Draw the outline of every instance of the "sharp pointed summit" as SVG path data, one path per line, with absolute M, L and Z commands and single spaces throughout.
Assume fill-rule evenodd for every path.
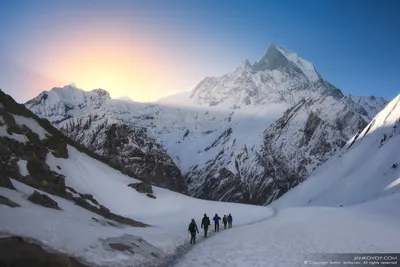
M 317 72 L 313 64 L 305 60 L 298 55 L 292 52 L 285 48 L 276 46 L 275 43 L 271 43 L 266 53 L 263 58 L 255 63 L 253 67 L 255 71 L 276 70 L 285 67 L 291 68 L 294 72 L 298 72 L 303 73 L 310 82 L 316 82 L 320 79 L 320 75 Z
M 254 64 L 254 68 L 257 70 L 261 71 L 266 70 L 272 70 L 277 69 L 286 65 L 289 64 L 289 61 L 276 46 L 273 42 L 268 48 L 267 52 L 262 59 Z

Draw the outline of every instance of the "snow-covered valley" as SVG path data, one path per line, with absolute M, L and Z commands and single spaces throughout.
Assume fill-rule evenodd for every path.
M 90 194 L 100 203 L 116 213 L 150 225 L 150 227 L 129 227 L 119 224 L 86 210 L 63 198 L 50 195 L 58 204 L 62 211 L 53 210 L 30 203 L 27 198 L 35 189 L 17 181 L 12 181 L 17 191 L 0 188 L 0 195 L 22 206 L 15 208 L 0 205 L 0 231 L 2 235 L 15 235 L 32 238 L 43 242 L 46 246 L 58 251 L 75 257 L 95 266 L 137 266 L 141 264 L 158 262 L 167 255 L 174 253 L 177 247 L 188 241 L 187 226 L 191 218 L 195 218 L 200 227 L 201 218 L 205 212 L 210 216 L 216 214 L 225 214 L 232 212 L 235 216 L 235 225 L 244 224 L 269 217 L 271 212 L 268 208 L 240 204 L 215 202 L 195 199 L 164 189 L 153 187 L 155 199 L 149 198 L 146 194 L 142 194 L 127 186 L 134 181 L 130 178 L 91 158 L 69 147 L 69 158 L 60 160 L 49 155 L 47 161 L 48 165 L 55 168 L 59 166 L 62 174 L 66 175 L 66 186 L 70 187 L 81 193 Z M 124 251 L 118 251 L 110 247 L 109 243 L 120 243 L 131 247 Z M 132 246 L 133 241 L 137 246 Z
M 55 146 L 46 140 L 57 134 L 57 130 L 41 122 L 22 106 L 21 107 L 2 94 L 1 115 L 1 137 L 2 144 L 0 224 L 1 240 L 14 236 L 19 236 L 52 252 L 66 255 L 82 261 L 86 266 L 218 266 L 304 266 L 304 261 L 317 261 L 312 253 L 337 253 L 378 252 L 397 253 L 400 242 L 397 236 L 400 224 L 399 192 L 398 143 L 400 139 L 398 128 L 400 113 L 400 96 L 395 99 L 367 125 L 365 129 L 355 136 L 333 157 L 318 168 L 312 176 L 271 204 L 265 207 L 201 200 L 152 185 L 152 197 L 127 186 L 138 181 L 85 154 L 66 139 L 67 154 L 60 146 Z M 211 217 L 216 213 L 220 215 L 231 213 L 234 218 L 234 228 L 213 234 L 207 239 L 199 238 L 197 244 L 189 246 L 187 227 L 193 217 L 199 225 L 204 212 Z M 65 179 L 65 193 L 53 191 L 61 185 L 49 186 L 51 179 L 36 183 L 35 163 L 29 154 L 31 146 L 46 149 L 44 161 L 50 171 Z M 55 200 L 59 209 L 41 206 L 29 199 L 34 190 Z M 106 206 L 109 212 L 99 214 L 78 204 L 79 195 L 84 197 L 91 206 Z M 128 219 L 123 220 L 108 216 L 110 212 Z M 166 265 L 165 261 L 177 252 L 175 260 Z M 182 246 L 186 247 L 183 254 L 178 254 Z M 19 150 L 16 146 L 23 146 L 26 150 Z
M 47 249 L 79 259 L 89 266 L 135 266 L 161 263 L 166 256 L 174 253 L 178 247 L 187 243 L 187 226 L 191 219 L 195 218 L 200 228 L 200 221 L 205 212 L 211 217 L 216 213 L 221 215 L 231 213 L 235 216 L 235 226 L 267 218 L 273 212 L 269 209 L 258 206 L 200 200 L 175 192 L 150 185 L 151 193 L 136 190 L 128 185 L 141 182 L 108 166 L 107 161 L 103 162 L 90 157 L 79 147 L 74 147 L 74 143 L 67 139 L 62 139 L 62 135 L 50 125 L 36 117 L 23 106 L 16 103 L 8 96 L 1 92 L 0 99 L 1 154 L 0 175 L 0 237 L 19 236 L 30 242 L 40 245 Z M 0 261 L 7 262 L 1 255 Z M 55 139 L 57 143 L 51 143 Z

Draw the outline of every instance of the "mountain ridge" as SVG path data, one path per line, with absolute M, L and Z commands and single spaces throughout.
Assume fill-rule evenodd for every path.
M 100 100 L 91 99 L 75 105 L 73 109 L 63 109 L 64 102 L 53 103 L 46 99 L 27 103 L 27 107 L 40 116 L 48 119 L 66 134 L 87 145 L 90 133 L 105 130 L 91 125 L 79 128 L 80 137 L 74 136 L 67 124 L 78 121 L 87 122 L 96 115 L 106 128 L 115 123 L 145 130 L 147 134 L 144 140 L 153 139 L 154 144 L 164 150 L 181 172 L 188 187 L 189 194 L 201 198 L 258 204 L 268 204 L 307 177 L 318 166 L 328 159 L 350 138 L 367 125 L 372 118 L 387 102 L 384 98 L 370 97 L 356 97 L 343 93 L 319 75 L 312 64 L 286 49 L 270 46 L 266 54 L 261 61 L 252 65 L 246 60 L 233 71 L 220 77 L 206 77 L 192 90 L 162 99 L 155 103 L 148 104 L 106 99 L 99 106 Z M 94 149 L 100 153 L 106 151 L 104 142 Z M 283 152 L 300 150 L 297 154 Z M 54 112 L 58 107 L 62 112 Z M 288 184 L 282 188 L 281 184 Z

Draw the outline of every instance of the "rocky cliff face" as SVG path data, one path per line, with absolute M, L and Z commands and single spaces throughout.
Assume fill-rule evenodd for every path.
M 269 203 L 309 176 L 320 165 L 326 161 L 342 148 L 351 137 L 365 127 L 368 121 L 361 115 L 353 110 L 343 102 L 344 98 L 337 101 L 332 101 L 332 96 L 326 96 L 319 99 L 312 99 L 304 100 L 285 112 L 283 116 L 276 121 L 273 125 L 264 132 L 264 139 L 262 148 L 260 152 L 261 158 L 265 159 L 272 155 L 276 161 L 269 163 L 278 166 L 285 166 L 280 169 L 285 170 L 286 174 L 274 180 L 269 187 L 275 193 L 266 198 L 264 203 Z M 330 113 L 335 110 L 334 114 Z
M 138 179 L 152 183 L 161 187 L 168 188 L 180 192 L 186 192 L 186 186 L 181 176 L 181 172 L 163 148 L 158 144 L 154 138 L 149 137 L 145 128 L 140 128 L 122 123 L 111 122 L 107 119 L 99 119 L 97 116 L 87 116 L 68 120 L 60 129 L 63 133 L 87 147 L 96 153 L 109 159 L 114 165 L 121 166 L 125 172 Z
M 231 127 L 213 143 L 215 149 L 220 151 L 216 157 L 200 168 L 196 166 L 192 167 L 187 174 L 188 184 L 194 194 L 202 198 L 207 198 L 258 204 L 268 204 L 308 177 L 318 166 L 330 158 L 337 151 L 344 146 L 351 137 L 366 126 L 368 121 L 364 117 L 347 106 L 344 97 L 338 99 L 333 95 L 326 95 L 316 99 L 303 99 L 296 105 L 285 111 L 283 115 L 264 131 L 262 143 L 258 149 L 256 145 L 249 147 L 245 144 L 237 150 Z M 199 184 L 199 176 L 202 180 Z
M 183 188 L 179 172 L 183 174 L 189 193 L 193 196 L 207 199 L 262 204 L 269 203 L 310 175 L 317 166 L 327 160 L 350 138 L 365 126 L 386 103 L 384 99 L 376 97 L 358 97 L 347 95 L 321 77 L 313 65 L 296 54 L 272 44 L 263 58 L 252 65 L 247 59 L 236 69 L 221 77 L 207 77 L 191 91 L 168 97 L 153 104 L 143 104 L 120 100 L 108 99 L 106 92 L 99 95 L 99 91 L 86 92 L 62 88 L 43 93 L 26 105 L 40 116 L 48 119 L 66 134 L 99 154 L 112 158 L 126 169 L 144 178 L 148 177 L 157 184 L 167 180 L 169 188 Z M 150 169 L 143 168 L 145 161 Z M 81 92 L 76 95 L 73 90 Z
M 166 152 L 155 139 L 149 136 L 146 128 L 124 123 L 118 116 L 111 112 L 113 103 L 107 91 L 99 89 L 88 92 L 69 86 L 62 88 L 55 88 L 47 92 L 43 92 L 37 97 L 27 102 L 26 106 L 38 115 L 48 119 L 67 136 L 90 149 L 95 153 L 108 159 L 112 164 L 133 177 L 153 183 L 159 186 L 180 192 L 186 192 L 186 186 L 179 169 Z

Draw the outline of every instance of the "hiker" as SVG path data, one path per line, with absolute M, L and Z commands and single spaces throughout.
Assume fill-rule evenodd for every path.
M 205 227 L 204 228 L 204 237 L 207 237 L 208 228 L 210 224 L 210 220 L 208 216 L 207 218 L 207 216 L 205 213 L 201 223 L 201 228 Z
M 214 219 L 213 217 L 215 228 L 215 232 L 219 232 L 219 221 L 222 219 L 217 215 L 219 214 L 215 214 Z
M 197 225 L 194 219 L 192 219 L 190 225 L 189 223 L 188 231 L 190 232 L 191 236 L 190 244 L 195 244 L 196 240 L 196 232 L 199 233 L 197 226 Z
M 231 214 L 229 214 L 228 217 L 228 228 L 232 228 L 232 225 L 233 219 Z
M 228 220 L 226 216 L 227 215 L 224 215 L 222 220 L 224 225 L 224 229 L 226 229 L 227 224 L 227 220 Z

